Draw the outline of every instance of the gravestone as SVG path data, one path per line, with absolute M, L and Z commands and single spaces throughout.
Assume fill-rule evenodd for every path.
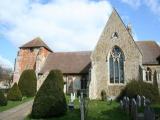
M 123 98 L 123 107 L 124 111 L 126 107 L 126 101 L 127 97 L 125 95 Z
M 129 97 L 127 97 L 126 100 L 125 106 L 125 110 L 128 114 L 129 112 L 129 103 L 130 105 Z
M 141 107 L 141 98 L 138 94 L 137 97 L 136 102 L 138 107 Z
M 137 120 L 137 104 L 134 98 L 133 97 L 131 104 L 131 115 L 133 119 L 133 120 Z
M 120 100 L 120 107 L 122 111 L 124 107 L 124 106 L 123 102 L 124 101 Z
M 77 99 L 76 98 L 76 93 L 74 91 L 73 96 L 73 100 Z
M 151 108 L 147 105 L 146 107 L 145 105 L 144 116 L 144 120 L 155 120 L 155 114 Z
M 146 106 L 145 99 L 146 99 L 145 96 L 142 96 L 141 99 L 141 104 L 144 108 Z
M 113 100 L 112 101 L 112 97 L 107 97 L 108 103 L 108 105 L 111 105 Z
M 83 110 L 85 110 L 84 106 L 85 108 L 84 103 L 84 99 L 83 92 L 81 92 L 80 101 L 80 106 L 81 116 L 81 120 L 84 120 L 85 118 L 85 111 Z
M 74 102 L 76 96 L 75 93 L 71 93 L 71 102 Z
M 149 106 L 151 103 L 150 99 L 145 99 L 145 102 L 146 106 Z

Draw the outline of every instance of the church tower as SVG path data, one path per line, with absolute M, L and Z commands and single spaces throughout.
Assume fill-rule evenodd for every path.
M 53 52 L 52 51 L 39 37 L 36 38 L 29 42 L 21 46 L 17 54 L 17 57 L 15 61 L 15 65 L 13 79 L 13 83 L 17 82 L 18 83 L 20 76 L 23 71 L 27 69 L 34 69 L 36 73 L 37 76 L 46 59 L 49 54 Z

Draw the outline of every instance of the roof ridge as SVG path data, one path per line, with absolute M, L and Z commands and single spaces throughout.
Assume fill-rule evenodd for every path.
M 58 51 L 53 53 L 81 53 L 92 52 L 91 50 L 89 51 Z
M 140 40 L 138 41 L 134 41 L 137 42 L 155 42 L 156 44 L 156 41 L 154 40 Z

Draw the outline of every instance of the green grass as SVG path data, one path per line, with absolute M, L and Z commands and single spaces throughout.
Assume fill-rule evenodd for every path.
M 28 98 L 25 98 L 21 101 L 8 101 L 8 102 L 7 106 L 0 106 L 0 112 L 10 109 L 17 106 L 30 100 L 34 98 L 32 97 Z
M 91 101 L 89 102 L 88 115 L 87 120 L 130 120 L 129 115 L 128 115 L 121 110 L 120 111 L 119 104 L 120 103 L 115 102 L 114 100 L 110 106 L 106 101 Z
M 85 120 L 130 120 L 129 116 L 122 111 L 119 107 L 119 103 L 115 102 L 115 101 L 110 105 L 105 101 L 100 101 L 94 100 L 96 101 L 89 101 L 88 108 L 88 112 L 87 119 Z M 56 118 L 44 119 L 47 120 L 80 120 L 80 116 L 79 103 L 78 99 L 76 100 L 75 101 L 75 109 L 74 111 L 70 111 L 68 110 L 67 112 L 64 116 Z M 29 118 L 29 116 L 24 120 L 33 120 Z M 67 100 L 68 102 L 68 98 L 67 96 Z

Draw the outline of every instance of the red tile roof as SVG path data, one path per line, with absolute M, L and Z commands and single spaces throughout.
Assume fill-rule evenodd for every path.
M 40 73 L 44 73 L 49 71 L 53 69 L 58 69 L 62 71 L 62 73 L 70 74 L 74 74 L 87 73 L 90 66 L 90 62 L 91 62 L 90 58 L 91 52 L 89 51 L 84 51 L 82 52 L 64 52 L 50 53 L 46 60 L 46 61 L 43 67 L 40 72 Z
M 160 57 L 160 47 L 156 42 L 152 41 L 137 41 L 136 43 L 141 51 L 143 56 L 142 57 L 142 63 L 145 64 L 159 64 L 157 59 L 158 57 L 159 55 Z
M 42 39 L 38 37 L 25 44 L 20 47 L 21 48 L 31 48 L 40 47 L 44 47 L 50 51 L 52 52 L 52 50 L 41 40 Z

